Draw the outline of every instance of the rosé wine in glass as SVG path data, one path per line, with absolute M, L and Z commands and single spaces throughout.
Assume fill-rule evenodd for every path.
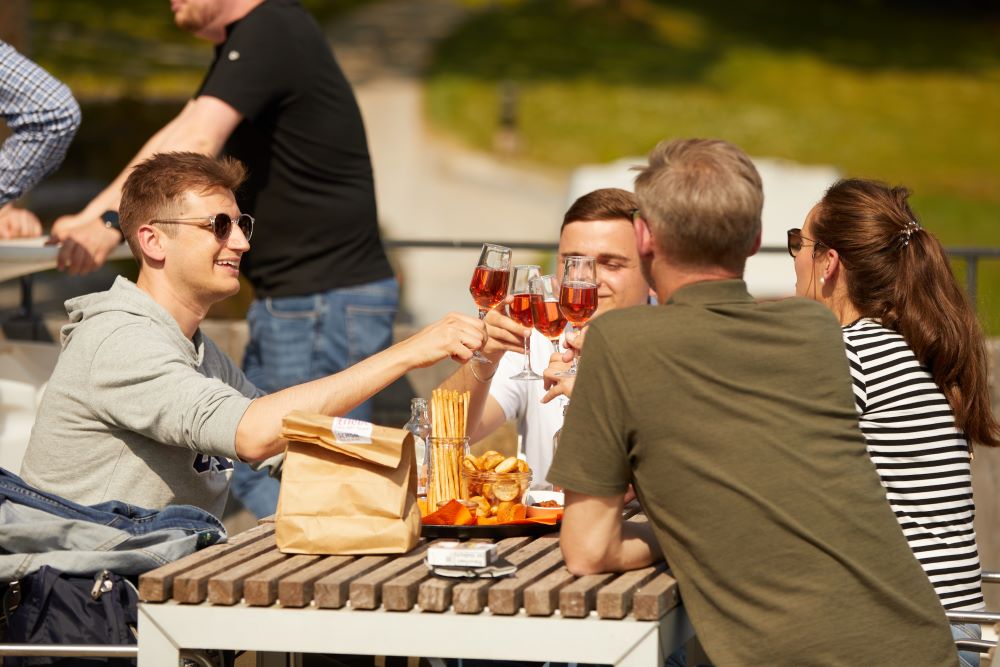
M 530 282 L 540 274 L 540 267 L 536 265 L 516 265 L 514 269 L 511 290 L 513 296 L 508 306 L 508 313 L 516 322 L 527 329 L 531 329 L 533 321 L 530 304 Z M 541 380 L 542 376 L 536 373 L 531 367 L 530 348 L 530 332 L 523 340 L 523 349 L 524 361 L 521 370 L 510 378 L 514 380 L 525 381 Z
M 512 252 L 510 248 L 490 243 L 484 243 L 471 281 L 469 289 L 478 308 L 479 320 L 483 319 L 487 312 L 503 302 L 507 295 L 510 275 L 511 259 Z M 477 349 L 472 358 L 481 363 L 492 364 L 490 360 L 485 357 Z

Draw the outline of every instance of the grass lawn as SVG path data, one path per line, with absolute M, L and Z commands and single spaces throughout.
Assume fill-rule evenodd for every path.
M 934 4 L 870 0 L 795 2 L 788 0 L 521 0 L 506 0 L 481 13 L 439 46 L 430 72 L 427 106 L 433 124 L 478 148 L 491 151 L 498 126 L 501 83 L 513 82 L 518 92 L 517 124 L 521 147 L 518 159 L 564 167 L 646 153 L 659 139 L 681 136 L 717 136 L 733 141 L 752 154 L 836 166 L 848 175 L 872 177 L 909 186 L 922 221 L 949 245 L 1000 246 L 1000 49 L 996 48 L 1000 19 L 971 11 L 940 11 Z M 980 277 L 980 308 L 991 331 L 1000 333 L 1000 322 L 993 322 L 1000 297 L 1000 262 L 985 262 Z

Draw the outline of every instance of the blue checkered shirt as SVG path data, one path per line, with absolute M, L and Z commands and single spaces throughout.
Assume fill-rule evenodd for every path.
M 80 123 L 81 117 L 80 109 L 69 88 L 19 53 L 7 43 L 0 41 L 0 115 L 12 133 L 0 147 L 0 206 L 19 197 L 58 167 L 62 161 Z

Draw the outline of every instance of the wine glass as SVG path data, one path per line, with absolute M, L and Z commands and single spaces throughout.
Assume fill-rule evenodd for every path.
M 557 276 L 552 274 L 532 278 L 529 283 L 531 314 L 534 328 L 547 338 L 552 343 L 555 354 L 560 352 L 559 343 L 559 338 L 567 322 L 559 307 L 560 282 Z
M 564 260 L 564 268 L 559 300 L 560 309 L 573 328 L 578 330 L 584 327 L 596 310 L 598 301 L 597 292 L 596 265 L 595 258 L 584 256 L 567 256 Z M 573 359 L 572 368 L 553 374 L 560 377 L 568 377 L 577 375 L 578 354 Z
M 510 264 L 512 252 L 510 248 L 489 243 L 484 243 L 469 288 L 474 300 L 477 304 L 479 319 L 483 319 L 487 312 L 503 301 L 507 296 L 510 273 Z M 472 357 L 482 363 L 493 363 L 477 350 Z
M 514 297 L 508 306 L 509 315 L 522 326 L 530 329 L 533 325 L 533 320 L 530 302 L 530 280 L 540 275 L 540 267 L 536 265 L 515 265 L 510 290 Z M 509 379 L 524 381 L 541 380 L 542 376 L 532 370 L 530 355 L 530 334 L 524 337 L 523 344 L 524 362 L 521 371 Z

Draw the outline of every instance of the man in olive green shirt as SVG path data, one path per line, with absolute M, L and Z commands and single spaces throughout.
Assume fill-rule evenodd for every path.
M 715 667 L 771 665 L 895 665 L 939 667 L 959 664 L 943 609 L 902 535 L 867 453 L 858 426 L 839 324 L 827 309 L 802 299 L 756 304 L 741 278 L 745 260 L 759 248 L 762 196 L 759 174 L 740 149 L 721 141 L 691 140 L 660 143 L 637 180 L 636 240 L 662 307 L 624 309 L 608 314 L 590 327 L 573 398 L 548 480 L 567 489 L 561 541 L 567 567 L 576 574 L 636 569 L 665 556 L 678 580 L 685 610 Z M 646 526 L 621 521 L 622 495 L 632 482 L 650 521 Z

